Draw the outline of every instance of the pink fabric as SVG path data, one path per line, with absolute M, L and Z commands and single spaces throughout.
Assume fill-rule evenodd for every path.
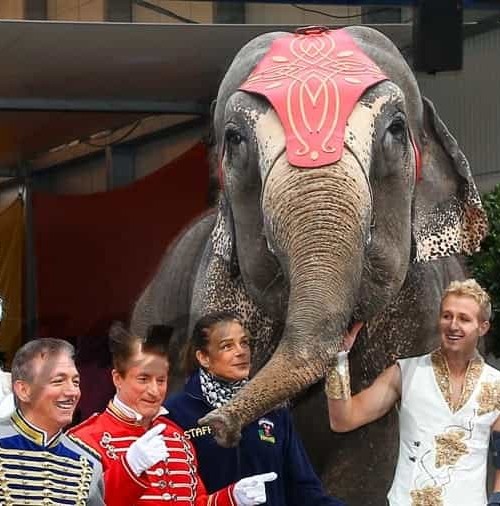
M 240 89 L 265 96 L 270 102 L 278 115 L 286 133 L 288 163 L 298 167 L 311 168 L 336 163 L 342 156 L 346 123 L 355 105 L 363 93 L 373 85 L 387 79 L 378 66 L 361 51 L 347 31 L 341 29 L 333 31 L 315 27 L 274 40 L 269 50 Z
M 420 152 L 417 146 L 413 136 L 410 131 L 410 139 L 411 143 L 415 156 L 415 178 L 416 182 L 420 182 L 422 178 L 422 168 L 421 157 Z

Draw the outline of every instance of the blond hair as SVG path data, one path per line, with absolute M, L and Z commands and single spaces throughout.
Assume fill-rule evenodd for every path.
M 464 297 L 464 296 L 472 298 L 480 307 L 480 313 L 479 315 L 482 321 L 490 321 L 492 309 L 489 295 L 479 284 L 475 279 L 472 278 L 461 281 L 452 281 L 445 290 L 442 297 L 441 304 L 447 296 L 452 295 L 460 297 Z

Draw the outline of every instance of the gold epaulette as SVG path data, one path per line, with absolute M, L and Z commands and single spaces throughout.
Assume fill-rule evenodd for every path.
M 76 436 L 68 432 L 67 437 L 73 442 L 88 453 L 92 455 L 98 462 L 101 462 L 101 455 L 93 448 L 82 440 Z

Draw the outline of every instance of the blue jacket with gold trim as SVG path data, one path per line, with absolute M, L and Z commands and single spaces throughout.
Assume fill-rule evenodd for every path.
M 15 411 L 11 418 L 0 421 L 0 504 L 5 506 L 25 504 L 42 506 L 46 504 L 72 506 L 104 506 L 102 468 L 99 456 L 61 432 L 49 439 L 46 433 L 28 422 L 19 411 Z
M 220 447 L 210 433 L 210 427 L 199 427 L 196 421 L 213 409 L 202 396 L 198 370 L 189 379 L 183 392 L 170 396 L 164 405 L 169 411 L 168 417 L 180 425 L 196 447 L 200 474 L 208 491 L 213 492 L 228 484 L 250 475 L 272 471 L 277 472 L 278 478 L 274 481 L 266 484 L 268 506 L 344 506 L 343 502 L 326 494 L 311 464 L 294 426 L 288 409 L 277 409 L 260 418 L 243 429 L 239 445 L 235 448 L 226 448 Z

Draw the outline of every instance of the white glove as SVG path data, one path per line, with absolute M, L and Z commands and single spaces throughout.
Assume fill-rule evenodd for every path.
M 152 428 L 134 442 L 129 448 L 125 457 L 128 464 L 136 476 L 140 476 L 143 472 L 162 460 L 166 460 L 169 455 L 162 434 L 166 427 L 166 424 L 158 424 Z
M 266 502 L 266 495 L 265 482 L 273 481 L 277 478 L 277 474 L 273 472 L 250 476 L 240 480 L 234 485 L 233 493 L 237 506 L 255 506 Z

